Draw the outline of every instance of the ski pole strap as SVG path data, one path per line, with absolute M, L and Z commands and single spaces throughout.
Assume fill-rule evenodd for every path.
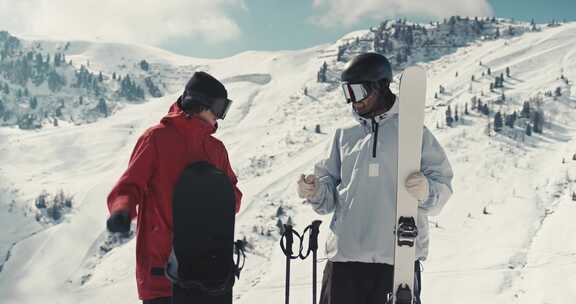
M 307 258 L 311 252 L 316 252 L 318 248 L 318 241 L 319 227 L 322 222 L 323 221 L 318 220 L 314 220 L 309 226 L 308 225 L 302 234 L 302 240 L 308 231 L 309 233 L 309 237 L 308 248 L 306 252 L 306 254 L 302 254 L 302 248 L 300 254 L 299 252 L 299 257 L 303 260 Z
M 302 250 L 302 237 L 297 231 L 293 230 L 292 225 L 284 224 L 284 231 L 280 240 L 280 245 L 283 252 L 286 257 L 290 259 L 294 259 L 298 258 Z M 298 254 L 294 256 L 294 253 L 292 249 L 294 241 L 294 234 L 298 239 L 300 244 Z

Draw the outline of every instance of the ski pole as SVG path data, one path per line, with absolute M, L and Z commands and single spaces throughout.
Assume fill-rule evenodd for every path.
M 291 225 L 285 225 L 286 238 L 287 248 L 288 249 L 287 254 L 285 251 L 286 257 L 286 273 L 285 300 L 285 304 L 289 304 L 289 298 L 290 276 L 290 265 L 291 255 L 293 254 L 292 249 L 293 242 L 292 227 Z
M 313 304 L 316 304 L 317 288 L 317 257 L 318 241 L 319 227 L 322 221 L 318 220 L 312 221 L 309 243 L 309 250 L 312 250 L 313 256 L 313 283 L 312 287 L 313 291 Z
M 313 270 L 313 275 L 312 273 L 313 279 L 312 287 L 313 297 L 313 304 L 316 304 L 316 297 L 317 291 L 316 293 L 317 269 L 317 257 L 318 241 L 319 227 L 322 221 L 318 220 L 314 220 L 309 226 L 308 225 L 302 234 L 302 239 L 309 230 L 309 237 L 308 248 L 305 255 L 302 252 L 302 247 L 299 255 L 302 260 L 305 260 L 309 255 L 312 251 L 313 257 L 313 264 L 312 262 Z
M 294 233 L 301 241 L 301 236 L 297 232 L 293 230 L 292 225 L 284 224 L 284 231 L 280 240 L 280 245 L 283 252 L 286 257 L 286 274 L 285 297 L 285 303 L 289 304 L 289 299 L 290 277 L 290 260 L 293 259 L 298 258 L 298 255 L 294 256 L 292 251 L 293 241 L 293 237 Z M 301 250 L 301 242 L 300 244 L 300 252 Z

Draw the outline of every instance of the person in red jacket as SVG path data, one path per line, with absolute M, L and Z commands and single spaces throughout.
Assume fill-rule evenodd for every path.
M 107 221 L 107 229 L 112 232 L 129 232 L 131 220 L 137 217 L 136 276 L 139 298 L 146 304 L 171 303 L 171 283 L 164 275 L 164 268 L 172 249 L 172 213 L 171 206 L 173 189 L 183 169 L 188 165 L 197 161 L 207 161 L 219 169 L 227 173 L 234 186 L 236 201 L 236 212 L 239 211 L 242 194 L 236 185 L 237 179 L 231 167 L 226 148 L 221 141 L 211 135 L 217 130 L 217 119 L 223 119 L 231 103 L 228 98 L 226 89 L 217 79 L 204 72 L 195 72 L 187 84 L 184 92 L 172 106 L 168 114 L 156 125 L 151 127 L 140 136 L 132 153 L 127 169 L 111 191 L 107 200 L 110 216 Z

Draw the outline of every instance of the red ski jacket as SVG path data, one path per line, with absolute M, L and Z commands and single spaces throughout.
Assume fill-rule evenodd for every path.
M 236 202 L 236 212 L 239 211 L 242 194 L 237 187 L 237 179 L 230 165 L 226 149 L 222 142 L 212 136 L 216 129 L 208 123 L 195 116 L 189 117 L 174 104 L 160 123 L 150 128 L 139 138 L 133 151 L 127 169 L 112 190 L 107 200 L 110 213 L 120 210 L 128 210 L 131 218 L 137 217 L 136 274 L 139 299 L 144 300 L 171 296 L 171 282 L 164 277 L 163 269 L 172 249 L 172 214 L 171 205 L 173 188 L 183 169 L 188 165 L 196 161 L 207 161 L 228 174 L 235 188 Z

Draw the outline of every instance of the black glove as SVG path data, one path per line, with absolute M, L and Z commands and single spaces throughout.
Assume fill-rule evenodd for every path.
M 112 232 L 121 233 L 126 233 L 130 231 L 130 225 L 131 221 L 130 219 L 129 212 L 124 210 L 113 212 L 107 221 L 107 227 L 108 231 Z

